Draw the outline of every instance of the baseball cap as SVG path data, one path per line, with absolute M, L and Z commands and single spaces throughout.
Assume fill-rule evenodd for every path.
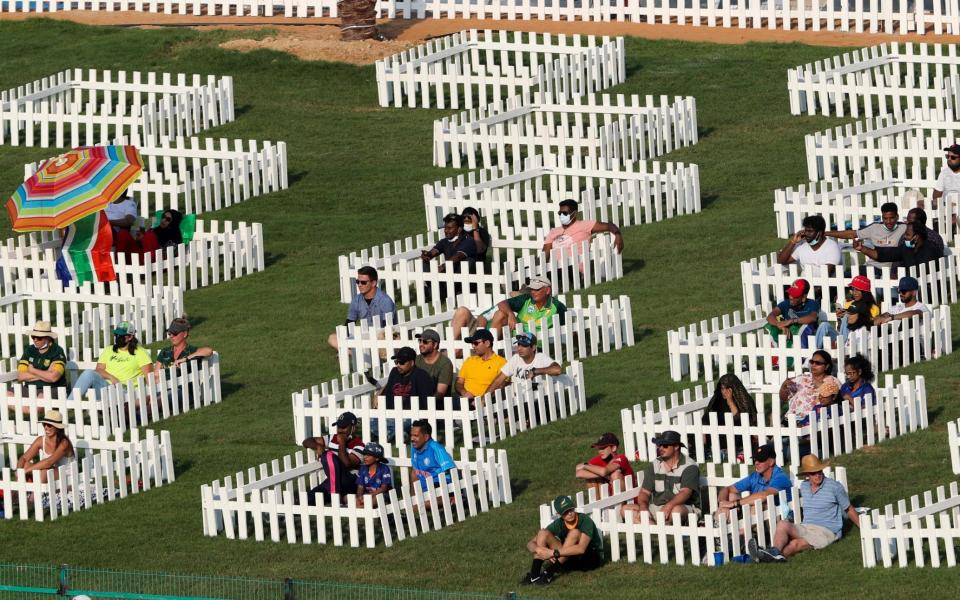
M 773 444 L 764 444 L 766 445 L 756 447 L 753 454 L 754 461 L 760 462 L 776 458 L 776 453 Z
M 919 284 L 918 280 L 909 276 L 907 276 L 900 279 L 898 285 L 898 292 L 911 291 L 917 291 L 919 288 Z
M 575 510 L 576 504 L 571 497 L 564 495 L 557 496 L 553 502 L 553 507 L 556 512 L 561 515 L 571 510 Z
M 186 319 L 182 318 L 178 318 L 171 321 L 171 322 L 167 329 L 167 333 L 174 335 L 185 331 L 189 331 L 191 327 L 189 323 Z
M 802 278 L 794 281 L 792 285 L 788 288 L 787 293 L 790 298 L 798 298 L 808 293 L 810 287 L 809 282 Z
M 536 346 L 537 342 L 537 337 L 531 332 L 523 332 L 514 337 L 514 343 L 519 346 L 532 347 Z
M 609 432 L 604 434 L 597 440 L 598 441 L 590 446 L 593 448 L 603 448 L 611 446 L 619 446 L 619 440 L 615 434 Z
M 440 337 L 437 331 L 430 329 L 425 329 L 420 333 L 415 335 L 416 339 L 421 339 L 427 341 L 434 341 L 438 343 L 441 341 Z
M 494 338 L 491 332 L 487 329 L 477 329 L 472 336 L 465 338 L 466 343 L 471 343 L 479 341 L 488 341 L 492 342 Z
M 136 332 L 136 328 L 130 321 L 124 321 L 119 323 L 113 331 L 113 334 L 118 336 L 129 335 L 134 335 Z
M 409 347 L 406 346 L 399 348 L 391 358 L 393 360 L 401 362 L 407 362 L 415 360 L 417 355 L 415 351 Z
M 960 144 L 956 143 L 944 148 L 943 150 L 949 152 L 956 154 L 960 154 Z
M 545 276 L 535 276 L 531 277 L 527 286 L 531 290 L 538 290 L 547 287 L 551 287 L 551 283 L 549 279 Z
M 358 421 L 356 415 L 351 412 L 345 412 L 340 414 L 337 420 L 334 424 L 337 427 L 347 427 L 356 425 Z
M 869 279 L 865 276 L 861 275 L 857 275 L 852 279 L 848 285 L 848 287 L 864 292 L 869 292 L 871 289 L 871 283 Z

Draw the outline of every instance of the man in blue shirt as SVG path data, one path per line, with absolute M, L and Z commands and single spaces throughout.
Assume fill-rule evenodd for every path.
M 443 446 L 432 439 L 432 427 L 426 419 L 422 419 L 413 422 L 410 431 L 410 438 L 412 446 L 411 456 L 414 475 L 419 479 L 421 487 L 424 491 L 440 485 L 440 474 L 447 471 L 446 479 L 448 483 L 452 480 L 448 472 L 456 468 L 454 460 Z M 430 480 L 431 485 L 427 486 Z
M 816 300 L 808 297 L 810 290 L 810 283 L 804 279 L 797 279 L 787 290 L 787 299 L 779 303 L 766 317 L 767 323 L 764 327 L 771 337 L 775 345 L 781 333 L 791 338 L 799 335 L 802 349 L 807 347 L 807 336 L 815 334 L 820 311 L 820 305 Z
M 365 266 L 358 269 L 356 284 L 358 291 L 351 302 L 344 325 L 360 321 L 373 325 L 386 326 L 386 315 L 392 315 L 396 323 L 396 305 L 389 295 L 378 288 L 378 273 L 373 267 Z M 332 333 L 328 338 L 328 344 L 337 351 L 338 345 L 336 333 Z
M 729 516 L 729 512 L 744 506 L 750 507 L 757 501 L 762 500 L 771 495 L 775 496 L 781 491 L 786 491 L 788 501 L 792 498 L 791 493 L 792 484 L 789 475 L 776 464 L 776 453 L 772 443 L 755 448 L 753 455 L 755 469 L 753 473 L 720 491 L 718 498 L 718 508 L 717 513 Z M 745 492 L 749 495 L 741 497 Z
M 823 549 L 841 538 L 844 512 L 859 528 L 859 515 L 850 502 L 846 489 L 838 482 L 825 476 L 822 471 L 829 464 L 821 461 L 816 455 L 811 454 L 803 457 L 798 475 L 807 477 L 800 489 L 802 513 L 802 524 L 796 524 L 783 520 L 778 522 L 772 547 L 759 549 L 756 538 L 748 541 L 748 551 L 753 559 L 758 562 L 783 562 L 790 556 L 811 549 Z

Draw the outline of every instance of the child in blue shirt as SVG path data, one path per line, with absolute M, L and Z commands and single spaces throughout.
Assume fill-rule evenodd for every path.
M 365 495 L 376 496 L 387 493 L 393 486 L 392 472 L 385 457 L 383 448 L 380 444 L 372 442 L 367 444 L 360 452 L 363 457 L 363 466 L 359 469 L 357 477 L 357 507 L 364 507 L 364 499 Z

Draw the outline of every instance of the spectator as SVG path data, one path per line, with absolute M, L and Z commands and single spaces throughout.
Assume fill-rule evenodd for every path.
M 932 207 L 937 208 L 939 199 L 946 194 L 954 192 L 960 192 L 960 145 L 956 142 L 943 149 L 946 153 L 946 164 L 942 168 L 935 184 L 932 196 Z
M 925 211 L 921 208 L 917 207 L 910 210 L 907 215 L 907 224 L 917 224 L 926 228 L 927 222 L 927 217 Z M 937 248 L 940 255 L 944 255 L 945 244 L 943 239 L 939 232 L 935 229 L 927 227 L 927 240 L 929 244 Z M 920 192 L 914 192 L 919 196 Z
M 470 266 L 474 265 L 477 258 L 477 250 L 472 236 L 465 235 L 463 229 L 464 221 L 460 215 L 452 213 L 445 216 L 443 220 L 445 237 L 437 242 L 433 249 L 421 251 L 421 259 L 427 262 L 442 254 L 446 261 L 454 264 L 466 261 Z
M 136 222 L 138 218 L 138 207 L 136 202 L 131 196 L 124 194 L 105 207 L 104 211 L 115 233 L 119 231 L 123 231 L 129 235 L 129 231 Z
M 558 376 L 562 374 L 562 369 L 560 365 L 548 356 L 537 351 L 537 338 L 533 333 L 523 332 L 514 337 L 514 354 L 503 366 L 490 386 L 488 391 L 492 391 L 506 387 L 509 383 L 517 383 L 524 380 L 536 381 L 537 377 L 546 375 L 551 376 Z
M 440 351 L 440 336 L 434 329 L 426 329 L 421 333 L 415 336 L 419 341 L 420 354 L 416 358 L 416 367 L 425 371 L 432 379 L 436 387 L 435 394 L 437 398 L 449 397 L 454 381 L 454 370 L 452 362 L 445 353 Z
M 368 265 L 358 269 L 356 284 L 358 291 L 351 302 L 344 325 L 363 320 L 369 325 L 377 324 L 382 327 L 386 325 L 388 315 L 392 316 L 396 323 L 396 307 L 393 300 L 378 287 L 378 275 L 376 270 Z M 328 336 L 328 344 L 336 350 L 338 349 L 337 336 L 335 332 Z
M 597 454 L 586 462 L 576 465 L 575 476 L 579 479 L 587 483 L 587 488 L 594 488 L 599 492 L 602 484 L 607 483 L 609 493 L 614 493 L 614 481 L 621 481 L 620 492 L 633 485 L 634 479 L 634 472 L 626 456 L 618 452 L 619 440 L 615 434 L 609 432 L 604 434 L 591 447 L 597 449 Z
M 147 254 L 152 254 L 157 250 L 181 244 L 183 240 L 180 224 L 183 219 L 183 213 L 174 209 L 170 209 L 163 212 L 158 226 L 144 231 L 135 227 L 131 228 L 130 235 L 119 237 L 116 243 L 117 252 L 140 255 Z
M 74 447 L 70 439 L 66 436 L 62 414 L 56 410 L 51 410 L 39 421 L 43 428 L 43 435 L 37 437 L 18 460 L 16 464 L 16 469 L 23 469 L 27 472 L 39 471 L 39 481 L 45 484 L 48 480 L 47 469 L 56 469 L 66 465 L 76 459 Z M 53 474 L 55 479 L 59 476 L 55 470 Z
M 138 345 L 135 328 L 131 322 L 123 321 L 113 331 L 115 338 L 113 346 L 103 350 L 97 362 L 95 370 L 86 370 L 78 378 L 68 398 L 69 401 L 78 396 L 82 399 L 90 388 L 96 390 L 98 399 L 100 390 L 110 385 L 132 381 L 137 387 L 139 378 L 150 374 L 153 367 L 149 352 Z
M 553 317 L 557 316 L 561 325 L 565 323 L 566 306 L 551 295 L 551 284 L 548 278 L 540 276 L 532 277 L 527 286 L 528 292 L 502 300 L 496 305 L 494 314 L 490 322 L 490 328 L 498 330 L 507 325 L 513 331 L 519 322 L 524 324 L 524 330 L 534 332 L 541 341 L 545 338 L 545 328 L 551 327 Z M 451 323 L 454 333 L 455 339 L 459 339 L 461 328 L 473 326 L 474 316 L 468 309 L 461 307 L 456 310 Z M 485 327 L 487 323 L 486 316 L 480 315 L 474 323 L 479 327 Z
M 577 570 L 588 571 L 600 567 L 604 561 L 604 547 L 602 535 L 589 515 L 576 512 L 574 501 L 568 496 L 559 496 L 551 503 L 559 517 L 537 533 L 527 544 L 527 549 L 533 556 L 530 571 L 522 577 L 521 584 L 549 585 L 561 572 Z
M 416 367 L 416 353 L 412 348 L 405 346 L 398 349 L 391 358 L 395 365 L 391 370 L 383 387 L 378 391 L 377 396 L 385 399 L 387 409 L 395 409 L 399 399 L 401 409 L 408 410 L 412 409 L 412 399 L 416 398 L 418 402 L 418 409 L 423 410 L 427 408 L 427 398 L 436 396 L 436 386 L 433 380 L 425 370 Z M 395 437 L 395 419 L 387 419 L 387 426 L 388 441 L 393 441 Z M 379 437 L 378 419 L 371 419 L 370 434 L 373 438 Z M 404 422 L 404 429 L 408 425 Z
M 773 546 L 768 548 L 759 548 L 755 538 L 748 541 L 748 551 L 755 562 L 782 562 L 792 555 L 811 549 L 823 549 L 841 538 L 844 512 L 859 528 L 859 515 L 849 500 L 847 492 L 839 482 L 824 475 L 823 470 L 829 463 L 823 462 L 815 455 L 811 454 L 803 457 L 798 475 L 807 477 L 800 487 L 802 511 L 802 523 L 796 525 L 786 520 L 778 520 Z
M 730 511 L 739 509 L 743 506 L 752 506 L 754 502 L 762 500 L 770 496 L 776 496 L 781 491 L 786 491 L 788 501 L 792 499 L 791 488 L 792 484 L 789 475 L 780 467 L 776 463 L 776 452 L 772 443 L 755 448 L 753 455 L 754 472 L 733 484 L 720 490 L 718 497 L 718 507 L 716 513 L 729 516 Z
M 832 375 L 834 363 L 831 355 L 823 350 L 816 350 L 808 363 L 810 371 L 784 381 L 779 392 L 780 400 L 788 405 L 787 415 L 795 415 L 799 426 L 807 425 L 809 418 L 809 414 L 819 406 L 828 406 L 836 401 L 841 385 L 838 379 Z
M 836 317 L 840 326 L 839 331 L 834 326 L 827 322 L 821 323 L 817 330 L 816 343 L 817 348 L 823 348 L 827 336 L 834 342 L 834 348 L 838 335 L 844 344 L 850 332 L 872 326 L 875 317 L 879 315 L 880 309 L 871 291 L 871 281 L 863 275 L 856 275 L 847 286 L 848 299 L 836 310 Z
M 635 512 L 634 521 L 639 523 L 641 513 L 648 512 L 654 519 L 657 512 L 662 512 L 668 522 L 698 512 L 700 477 L 700 471 L 697 464 L 682 454 L 680 448 L 685 446 L 681 441 L 680 434 L 675 431 L 668 430 L 652 440 L 657 449 L 657 458 L 645 469 L 640 492 L 636 504 L 628 504 L 624 506 L 624 512 Z
M 441 485 L 440 480 L 441 474 L 446 473 L 446 480 L 449 485 L 451 481 L 450 471 L 456 468 L 455 462 L 446 449 L 432 438 L 432 426 L 425 418 L 413 422 L 410 431 L 410 438 L 412 446 L 411 457 L 414 476 L 419 480 L 421 487 L 424 492 Z
M 778 345 L 778 337 L 782 334 L 788 337 L 787 347 L 791 347 L 795 336 L 800 338 L 801 348 L 808 348 L 808 337 L 816 334 L 820 310 L 820 304 L 815 299 L 809 298 L 810 284 L 806 279 L 797 279 L 787 290 L 787 299 L 776 305 L 766 318 L 767 323 L 763 328 L 770 334 L 774 347 Z M 774 357 L 774 366 L 777 366 L 779 357 Z M 792 360 L 788 360 L 788 368 L 792 368 Z
M 462 364 L 456 380 L 456 387 L 458 395 L 469 400 L 471 409 L 475 407 L 475 398 L 481 397 L 489 391 L 498 374 L 507 362 L 504 358 L 493 351 L 493 336 L 488 329 L 479 329 L 470 337 L 466 338 L 466 342 L 472 345 L 472 355 Z
M 373 442 L 368 442 L 360 452 L 362 456 L 363 465 L 359 470 L 357 480 L 357 507 L 363 507 L 365 503 L 365 496 L 371 496 L 374 501 L 370 506 L 376 506 L 376 497 L 386 494 L 393 486 L 392 472 L 385 457 L 383 448 L 380 444 Z
M 546 236 L 543 251 L 549 261 L 553 249 L 577 249 L 581 254 L 585 244 L 589 243 L 594 234 L 610 232 L 614 238 L 614 246 L 618 253 L 622 253 L 623 247 L 623 239 L 619 228 L 616 224 L 589 220 L 582 221 L 578 220 L 578 203 L 574 200 L 568 199 L 560 202 L 558 211 L 560 226 L 551 229 Z
M 842 231 L 829 231 L 824 234 L 829 237 L 848 240 L 859 239 L 864 241 L 867 246 L 877 248 L 889 248 L 898 246 L 901 239 L 906 229 L 906 223 L 899 223 L 898 206 L 892 202 L 886 202 L 881 207 L 881 220 L 855 230 L 849 229 Z M 876 266 L 888 267 L 892 265 L 885 263 L 877 263 L 871 261 L 867 263 Z
M 482 262 L 486 262 L 488 249 L 491 245 L 491 237 L 487 229 L 480 225 L 480 213 L 474 207 L 465 207 L 460 214 L 463 221 L 463 231 L 467 236 L 472 238 L 476 249 L 476 260 Z
M 189 361 L 207 358 L 213 355 L 214 350 L 207 346 L 197 347 L 188 343 L 191 327 L 187 318 L 182 316 L 171 321 L 166 333 L 171 345 L 159 351 L 154 366 L 154 371 L 158 376 L 161 369 L 176 367 Z
M 880 325 L 895 320 L 906 319 L 916 315 L 930 315 L 931 311 L 926 305 L 919 301 L 919 282 L 913 277 L 907 276 L 900 279 L 898 287 L 898 292 L 900 303 L 893 306 L 874 320 L 874 325 Z
M 729 373 L 721 376 L 710 400 L 704 412 L 702 422 L 705 424 L 709 422 L 709 413 L 716 413 L 720 415 L 729 414 L 734 417 L 738 417 L 741 413 L 749 416 L 749 423 L 755 424 L 758 411 L 754 400 L 738 377 Z M 722 417 L 717 420 L 721 423 L 724 421 Z
M 802 224 L 803 229 L 795 233 L 791 240 L 779 252 L 777 256 L 778 263 L 782 265 L 796 263 L 802 266 L 813 265 L 838 265 L 842 262 L 840 245 L 834 239 L 825 237 L 826 223 L 823 217 L 819 215 L 809 215 L 803 219 Z
M 848 403 L 850 409 L 855 408 L 855 404 L 858 400 L 861 407 L 866 406 L 868 397 L 872 403 L 877 401 L 875 389 L 872 385 L 874 374 L 871 363 L 859 353 L 846 359 L 844 363 L 844 371 L 846 380 L 840 388 L 840 397 Z
M 314 450 L 323 470 L 325 477 L 324 481 L 307 492 L 308 505 L 312 506 L 316 505 L 316 494 L 321 493 L 325 504 L 329 504 L 333 494 L 339 494 L 342 505 L 346 502 L 346 495 L 357 493 L 357 470 L 361 462 L 360 449 L 364 448 L 364 444 L 356 434 L 357 418 L 352 412 L 343 412 L 334 424 L 337 433 L 323 437 L 306 438 L 302 443 L 302 447 Z
M 918 223 L 908 223 L 906 231 L 899 246 L 895 248 L 886 248 L 874 249 L 868 248 L 859 240 L 854 242 L 854 248 L 869 258 L 885 262 L 893 262 L 902 267 L 908 268 L 939 259 L 943 256 L 943 249 L 927 241 L 930 230 Z
M 17 380 L 21 385 L 21 394 L 27 396 L 31 387 L 37 388 L 37 398 L 44 398 L 43 391 L 48 388 L 61 387 L 66 387 L 67 381 L 65 372 L 66 358 L 64 350 L 56 343 L 57 335 L 52 329 L 50 322 L 46 321 L 37 321 L 31 330 L 26 331 L 26 335 L 30 336 L 32 343 L 26 347 L 18 362 L 17 375 Z M 8 395 L 12 395 L 13 391 L 9 390 Z

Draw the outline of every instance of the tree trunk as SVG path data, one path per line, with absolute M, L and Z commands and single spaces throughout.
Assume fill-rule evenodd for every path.
M 380 39 L 375 22 L 376 18 L 375 5 L 377 0 L 339 0 L 338 8 L 341 19 L 341 40 L 348 41 L 371 39 Z

